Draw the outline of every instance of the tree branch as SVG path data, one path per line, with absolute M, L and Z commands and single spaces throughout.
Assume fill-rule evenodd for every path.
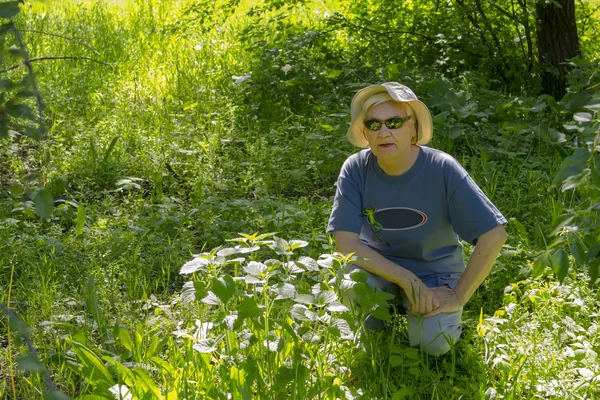
M 63 35 L 47 32 L 35 30 L 27 30 L 21 29 L 20 32 L 36 33 L 44 35 L 56 37 L 71 41 L 88 49 L 99 55 L 100 53 L 96 50 L 90 46 L 84 43 L 69 37 Z
M 344 16 L 337 14 L 329 18 L 335 23 L 337 23 L 343 27 L 349 27 L 383 36 L 396 34 L 405 35 L 412 35 L 420 37 L 427 40 L 431 42 L 437 42 L 438 39 L 421 33 L 410 31 L 400 31 L 396 30 L 386 31 L 380 31 L 370 28 L 359 25 L 354 24 L 348 21 Z M 451 43 L 446 43 L 442 45 L 460 50 L 468 54 L 479 57 L 483 57 L 483 55 L 469 50 L 464 49 L 463 46 L 458 45 Z
M 114 66 L 114 64 L 103 62 L 89 57 L 83 56 L 48 56 L 44 57 L 40 57 L 29 59 L 29 62 L 39 61 L 46 60 L 64 60 L 68 59 L 77 60 L 86 60 L 94 62 L 100 64 L 108 66 Z M 7 72 L 17 68 L 23 65 L 28 65 L 24 62 L 12 66 L 0 72 L 1 73 Z
M 42 366 L 44 365 L 39 359 L 39 354 L 36 347 L 33 344 L 33 343 L 27 334 L 23 334 L 23 339 L 26 343 L 30 352 L 38 361 Z M 56 390 L 56 389 L 46 368 L 41 368 L 40 372 L 44 378 L 46 384 L 50 390 Z M 7 315 L 10 320 L 17 321 L 21 321 L 12 311 L 7 305 L 0 303 L 0 307 Z
M 39 129 L 41 137 L 45 137 L 45 131 L 43 123 L 43 102 L 36 82 L 33 76 L 33 70 L 31 66 L 31 60 L 23 42 L 20 33 L 15 24 L 12 18 L 11 18 L 9 23 L 12 29 L 16 40 L 20 48 L 24 54 L 24 60 L 22 64 L 26 66 L 32 79 L 32 84 L 33 88 L 36 98 L 38 108 L 39 120 Z

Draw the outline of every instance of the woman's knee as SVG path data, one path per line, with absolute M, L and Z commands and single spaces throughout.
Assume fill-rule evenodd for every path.
M 419 347 L 426 353 L 433 356 L 439 356 L 448 352 L 458 340 L 462 331 L 462 326 L 460 320 L 462 312 L 454 312 L 456 313 L 441 314 L 437 317 L 429 319 L 422 319 L 418 323 L 416 318 L 413 317 L 409 319 L 409 339 L 412 347 Z
M 419 347 L 426 353 L 432 356 L 439 356 L 445 354 L 450 351 L 457 341 L 461 333 L 455 334 L 444 332 L 440 332 L 437 336 L 433 338 L 426 337 L 422 337 L 412 346 Z

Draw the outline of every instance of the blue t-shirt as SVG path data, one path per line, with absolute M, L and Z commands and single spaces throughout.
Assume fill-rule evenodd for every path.
M 346 231 L 359 234 L 361 241 L 387 258 L 421 278 L 439 277 L 439 285 L 447 283 L 453 288 L 465 268 L 459 237 L 468 242 L 475 244 L 478 237 L 499 225 L 506 224 L 505 218 L 482 191 L 456 159 L 442 151 L 419 145 L 420 151 L 414 165 L 404 174 L 397 176 L 387 175 L 378 165 L 376 156 L 368 149 L 355 153 L 344 162 L 337 183 L 337 189 L 327 232 Z M 370 224 L 368 215 L 375 218 L 375 223 Z

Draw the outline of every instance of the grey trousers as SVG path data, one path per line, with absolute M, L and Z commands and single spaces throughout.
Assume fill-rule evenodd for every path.
M 427 353 L 434 356 L 438 356 L 448 352 L 460 337 L 462 330 L 461 320 L 462 308 L 454 312 L 448 313 L 442 313 L 430 318 L 425 319 L 420 315 L 413 315 L 410 310 L 410 302 L 404 291 L 396 284 L 376 275 L 363 270 L 368 274 L 367 284 L 371 287 L 398 296 L 391 302 L 401 303 L 407 310 L 409 343 L 413 347 L 420 347 Z M 365 327 L 372 330 L 381 331 L 385 322 L 369 315 L 365 322 Z M 429 277 L 423 281 L 426 286 L 433 287 L 439 283 L 437 277 Z M 350 289 L 345 292 L 346 299 L 350 301 L 356 301 L 356 294 Z M 346 270 L 346 274 L 361 268 L 351 263 Z

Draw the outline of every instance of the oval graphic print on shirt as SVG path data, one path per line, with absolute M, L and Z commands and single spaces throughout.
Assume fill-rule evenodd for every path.
M 375 220 L 381 225 L 383 230 L 404 230 L 417 228 L 425 224 L 427 220 L 427 215 L 419 210 L 403 207 L 397 207 L 393 208 L 388 208 L 377 210 L 374 212 Z

